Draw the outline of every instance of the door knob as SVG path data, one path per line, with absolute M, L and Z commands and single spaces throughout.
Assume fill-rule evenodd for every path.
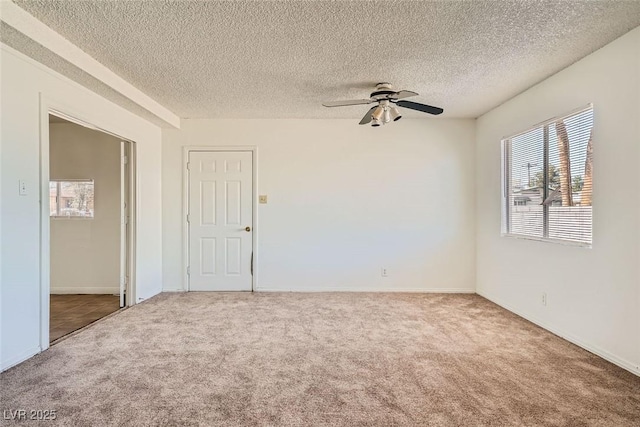
M 251 230 L 251 227 L 247 226 L 246 228 L 245 226 L 245 231 L 248 232 L 252 231 Z

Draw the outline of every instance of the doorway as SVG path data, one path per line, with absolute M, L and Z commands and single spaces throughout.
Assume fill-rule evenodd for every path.
M 125 307 L 131 287 L 131 213 L 133 209 L 132 155 L 134 147 L 133 143 L 80 122 L 76 122 L 55 114 L 49 114 L 49 252 L 50 256 L 49 281 L 49 342 L 55 341 Z
M 194 150 L 186 150 L 187 198 L 186 202 L 187 246 L 187 290 L 192 291 L 252 291 L 254 280 L 253 266 L 255 237 L 254 222 L 254 172 L 255 162 L 253 150 Z

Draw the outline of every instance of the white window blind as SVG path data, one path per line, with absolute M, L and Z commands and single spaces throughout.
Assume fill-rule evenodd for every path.
M 592 138 L 593 118 L 593 108 L 589 107 L 563 117 L 552 119 L 529 130 L 503 140 L 504 154 L 504 199 L 503 223 L 507 234 L 542 239 L 569 241 L 590 245 L 592 241 L 593 142 Z

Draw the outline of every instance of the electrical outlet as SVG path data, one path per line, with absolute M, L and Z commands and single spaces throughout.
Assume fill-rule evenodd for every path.
M 384 267 L 382 267 L 381 270 L 381 276 L 383 277 L 387 277 L 388 275 L 388 269 Z
M 28 194 L 27 189 L 26 181 L 22 180 L 19 180 L 19 195 L 22 196 L 26 195 Z
M 546 306 L 547 304 L 547 295 L 546 293 L 542 293 L 542 297 L 541 299 L 542 305 Z

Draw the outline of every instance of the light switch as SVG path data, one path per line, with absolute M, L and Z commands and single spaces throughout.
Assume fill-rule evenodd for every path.
M 26 195 L 27 195 L 27 188 L 26 181 L 22 180 L 19 180 L 19 195 L 23 196 Z
M 267 195 L 259 195 L 259 203 L 262 204 L 266 204 L 267 202 Z

